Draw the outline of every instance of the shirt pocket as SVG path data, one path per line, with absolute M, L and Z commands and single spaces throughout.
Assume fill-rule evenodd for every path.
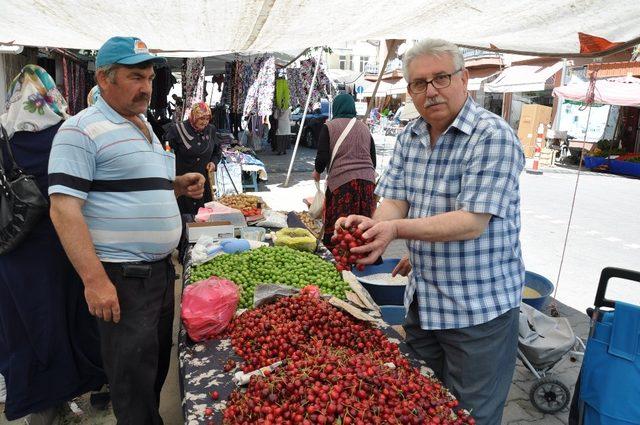
M 447 173 L 439 179 L 438 179 L 434 186 L 433 195 L 433 202 L 430 203 L 431 209 L 431 214 L 435 214 L 447 212 L 455 210 L 456 202 L 461 190 L 461 176 L 453 173 Z

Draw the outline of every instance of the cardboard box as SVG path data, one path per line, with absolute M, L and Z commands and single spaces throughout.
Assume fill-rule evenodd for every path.
M 200 236 L 205 235 L 212 237 L 214 240 L 218 240 L 235 237 L 235 226 L 228 221 L 214 221 L 216 222 L 187 223 L 187 230 L 189 243 L 196 243 Z
M 532 157 L 534 152 L 537 132 L 538 127 L 541 122 L 545 126 L 546 131 L 547 125 L 551 123 L 551 115 L 552 107 L 536 104 L 527 104 L 522 106 L 520 120 L 517 134 L 523 146 L 526 157 Z M 541 148 L 545 148 L 544 140 Z

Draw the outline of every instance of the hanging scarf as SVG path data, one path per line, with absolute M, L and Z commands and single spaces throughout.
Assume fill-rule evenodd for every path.
M 185 70 L 183 77 L 186 77 L 186 82 L 183 93 L 185 112 L 185 119 L 189 107 L 204 100 L 204 92 L 205 74 L 204 59 L 200 57 L 201 58 L 187 58 Z
M 8 92 L 8 99 L 4 114 L 0 115 L 0 123 L 5 129 L 10 139 L 16 131 L 38 132 L 48 128 L 67 118 L 67 103 L 57 88 L 53 79 L 44 69 L 36 65 L 26 65 L 10 84 Z
M 333 104 L 333 118 L 354 118 L 356 115 L 356 110 L 355 103 L 352 96 L 348 94 L 344 93 L 335 97 Z
M 192 127 L 198 131 L 196 125 L 197 121 L 202 118 L 207 118 L 208 120 L 207 125 L 211 119 L 211 111 L 209 106 L 204 102 L 198 102 L 192 106 L 189 118 L 188 118 L 190 123 Z

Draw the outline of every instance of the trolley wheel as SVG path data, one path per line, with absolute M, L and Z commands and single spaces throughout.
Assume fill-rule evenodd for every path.
M 555 413 L 565 408 L 570 403 L 570 391 L 567 386 L 558 380 L 553 378 L 546 377 L 537 381 L 532 387 L 529 394 L 532 404 L 539 410 L 544 413 Z

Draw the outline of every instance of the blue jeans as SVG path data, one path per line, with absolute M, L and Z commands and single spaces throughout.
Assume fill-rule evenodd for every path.
M 510 388 L 515 367 L 517 353 L 519 308 L 513 309 L 486 323 L 465 328 L 438 330 L 424 330 L 420 328 L 415 297 L 409 309 L 404 325 L 407 343 L 426 363 L 449 390 L 458 398 L 461 407 L 470 410 L 478 425 L 500 425 L 505 402 Z

